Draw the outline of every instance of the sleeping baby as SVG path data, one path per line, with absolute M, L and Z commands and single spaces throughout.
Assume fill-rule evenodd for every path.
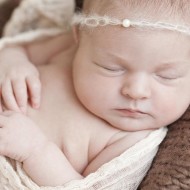
M 25 171 L 34 182 L 41 186 L 59 186 L 73 180 L 80 180 L 92 173 L 106 163 L 117 157 L 136 144 L 149 136 L 153 131 L 158 130 L 177 120 L 186 110 L 190 102 L 190 88 L 189 83 L 190 79 L 189 50 L 190 46 L 188 28 L 183 25 L 181 14 L 176 13 L 173 17 L 167 15 L 169 10 L 178 10 L 181 6 L 177 7 L 177 2 L 172 4 L 168 1 L 162 1 L 158 4 L 153 1 L 139 0 L 131 1 L 85 0 L 83 12 L 75 16 L 73 20 L 73 29 L 66 33 L 20 45 L 8 46 L 0 52 L 2 112 L 0 116 L 0 154 L 21 162 Z M 155 10 L 161 7 L 166 11 L 155 14 Z M 183 22 L 186 19 L 184 11 Z M 179 27 L 182 22 L 183 27 Z

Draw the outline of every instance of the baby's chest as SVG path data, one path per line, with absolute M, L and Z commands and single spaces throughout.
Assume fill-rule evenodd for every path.
M 78 172 L 82 173 L 84 169 L 88 166 L 89 161 L 93 159 L 105 146 L 108 140 L 113 132 L 106 126 L 105 128 L 105 123 L 87 111 L 80 103 L 76 97 L 72 85 L 71 78 L 60 71 L 61 69 L 53 71 L 51 67 L 51 70 L 45 70 L 41 73 L 42 85 L 42 100 L 40 109 L 38 110 L 29 109 L 29 115 L 37 124 L 43 131 L 51 141 L 55 142 L 65 155 L 73 166 Z

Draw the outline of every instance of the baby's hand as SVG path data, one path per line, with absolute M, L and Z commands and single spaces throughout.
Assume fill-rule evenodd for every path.
M 13 52 L 10 51 L 10 53 L 6 50 L 5 52 L 3 51 L 0 52 L 0 89 L 1 89 L 0 93 L 0 97 L 2 101 L 0 104 L 0 111 L 2 111 L 2 105 L 8 110 L 26 113 L 26 110 L 28 101 L 30 101 L 32 107 L 35 108 L 39 108 L 40 104 L 41 89 L 41 85 L 39 77 L 39 72 L 35 66 L 28 60 L 26 55 Z
M 17 161 L 22 162 L 29 158 L 29 157 L 41 148 L 42 149 L 48 142 L 47 138 L 31 119 L 25 115 L 24 114 L 11 111 L 5 111 L 7 112 L 3 112 L 0 116 L 0 155 L 6 156 Z

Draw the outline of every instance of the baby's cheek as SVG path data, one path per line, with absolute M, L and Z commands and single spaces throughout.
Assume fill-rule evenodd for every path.
M 162 109 L 160 106 L 160 115 L 161 121 L 163 118 L 163 123 L 166 125 L 170 124 L 174 122 L 181 117 L 186 110 L 188 106 L 187 102 L 182 100 L 182 102 L 179 98 L 179 100 L 170 101 L 169 98 L 167 103 L 166 101 L 164 105 L 163 103 Z
M 90 106 L 91 107 L 90 105 L 93 104 L 94 100 L 95 93 L 94 95 L 92 88 L 90 86 L 86 87 L 87 86 L 83 83 L 84 84 L 76 84 L 75 89 L 77 96 L 81 103 L 87 108 Z

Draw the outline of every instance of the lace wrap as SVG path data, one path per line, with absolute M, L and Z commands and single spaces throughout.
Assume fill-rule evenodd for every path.
M 67 30 L 70 26 L 70 25 L 74 10 L 74 1 L 70 0 L 37 0 L 23 0 L 20 5 L 14 12 L 12 17 L 10 21 L 6 26 L 4 31 L 4 35 L 9 36 L 13 36 L 21 33 L 30 31 L 43 29 L 58 28 L 63 30 Z
M 153 159 L 157 152 L 159 145 L 165 137 L 167 130 L 166 128 L 161 128 L 161 129 L 154 131 L 147 137 L 136 144 L 118 157 L 115 158 L 109 162 L 100 167 L 96 172 L 91 174 L 85 178 L 81 180 L 77 180 L 69 182 L 62 186 L 58 187 L 40 187 L 30 180 L 24 172 L 20 163 L 16 163 L 16 169 L 14 170 L 10 163 L 4 157 L 0 157 L 0 189 L 3 190 L 66 190 L 121 190 L 125 189 L 128 190 L 136 190 L 138 186 L 146 174 L 151 165 Z

